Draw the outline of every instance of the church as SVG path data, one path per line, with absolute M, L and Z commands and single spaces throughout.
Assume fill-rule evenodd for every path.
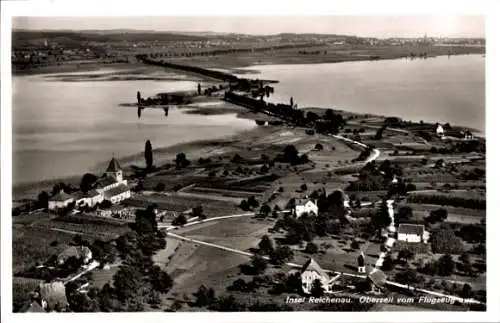
M 123 172 L 117 160 L 113 157 L 110 162 L 105 172 L 105 176 L 97 182 L 97 186 L 96 191 L 105 199 L 110 201 L 114 204 L 118 203 L 126 199 L 130 198 L 131 194 L 130 189 L 127 184 L 127 180 L 123 179 Z
M 131 191 L 125 179 L 123 177 L 123 171 L 117 160 L 113 157 L 109 163 L 103 177 L 98 180 L 95 188 L 87 192 L 76 192 L 70 195 L 65 193 L 62 191 L 54 196 L 49 201 L 49 209 L 53 210 L 66 207 L 73 202 L 75 202 L 75 206 L 80 207 L 87 206 L 92 207 L 108 199 L 113 205 L 131 197 Z

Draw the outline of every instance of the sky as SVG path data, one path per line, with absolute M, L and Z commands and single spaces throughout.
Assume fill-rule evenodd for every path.
M 478 15 L 437 15 L 359 16 L 270 16 L 224 16 L 220 17 L 212 16 L 203 16 L 189 17 L 183 16 L 147 17 L 143 16 L 125 17 L 13 17 L 13 28 L 19 29 L 46 30 L 100 30 L 123 29 L 188 32 L 199 32 L 206 31 L 262 35 L 284 33 L 314 33 L 354 35 L 364 37 L 376 37 L 380 38 L 395 37 L 421 37 L 426 34 L 430 37 L 485 37 L 485 17 Z

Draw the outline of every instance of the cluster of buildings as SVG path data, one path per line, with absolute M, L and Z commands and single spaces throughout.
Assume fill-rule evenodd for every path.
M 436 130 L 435 131 L 437 136 L 442 139 L 457 139 L 470 140 L 474 139 L 474 137 L 470 130 L 461 130 L 447 129 L 446 131 L 442 125 L 438 123 L 436 126 Z
M 329 294 L 333 292 L 336 286 L 341 283 L 339 279 L 343 274 L 335 274 L 331 275 L 326 271 L 312 258 L 311 258 L 301 267 L 300 274 L 303 292 L 307 294 L 311 294 L 313 287 L 314 281 L 318 280 L 320 283 L 324 293 Z M 377 268 L 365 265 L 364 258 L 362 252 L 358 258 L 358 273 L 366 274 L 366 278 L 369 284 L 369 293 L 379 293 L 383 291 L 385 283 L 387 279 L 386 275 L 382 271 Z
M 123 176 L 123 171 L 118 162 L 115 158 L 112 158 L 105 172 L 103 177 L 98 180 L 96 184 L 96 188 L 84 193 L 85 192 L 78 192 L 71 194 L 67 194 L 62 190 L 58 193 L 50 198 L 49 199 L 48 206 L 49 210 L 55 210 L 68 207 L 70 204 L 75 203 L 75 207 L 85 207 L 83 206 L 93 207 L 107 200 L 114 204 L 116 204 L 131 197 L 131 190 Z
M 36 289 L 30 293 L 28 300 L 19 311 L 22 312 L 34 313 L 39 312 L 64 311 L 69 305 L 66 292 L 66 283 L 74 281 L 80 277 L 85 273 L 99 266 L 98 262 L 92 260 L 92 252 L 87 246 L 70 246 L 59 254 L 55 265 L 63 265 L 69 258 L 75 258 L 81 261 L 83 265 L 77 272 L 64 279 L 59 279 L 49 282 L 40 282 Z M 37 268 L 46 267 L 42 265 Z M 82 289 L 84 286 L 80 286 Z

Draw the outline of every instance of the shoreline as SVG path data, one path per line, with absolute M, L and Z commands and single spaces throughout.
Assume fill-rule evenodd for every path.
M 245 56 L 238 57 L 224 56 L 212 58 L 208 60 L 197 57 L 193 57 L 189 59 L 177 58 L 171 60 L 170 62 L 176 64 L 182 64 L 188 62 L 194 66 L 218 70 L 223 70 L 229 73 L 243 74 L 247 74 L 251 75 L 257 72 L 245 69 L 253 66 L 274 65 L 324 64 L 367 61 L 393 60 L 402 59 L 429 59 L 442 56 L 486 55 L 485 51 L 481 48 L 469 47 L 462 48 L 473 52 L 454 53 L 450 55 L 443 52 L 431 53 L 425 58 L 418 57 L 412 58 L 407 55 L 403 55 L 397 52 L 393 53 L 381 54 L 367 50 L 366 54 L 353 55 L 349 56 L 330 56 L 326 57 L 306 56 L 277 56 L 273 57 Z M 91 61 L 82 63 L 70 62 L 59 65 L 51 65 L 44 67 L 20 70 L 16 70 L 12 69 L 12 76 L 22 76 L 52 74 L 94 71 L 107 67 L 121 69 L 147 67 L 147 64 L 140 62 L 120 62 L 115 63 L 95 62 Z M 181 74 L 190 75 L 195 74 L 199 77 L 214 82 L 214 78 L 184 71 Z M 165 67 L 160 67 L 165 69 L 179 72 L 179 70 Z M 376 55 L 376 60 L 372 57 Z
M 249 110 L 221 100 L 220 104 L 203 106 L 203 102 L 198 102 L 188 106 L 179 106 L 177 108 L 187 114 L 195 114 L 204 116 L 208 116 L 228 114 L 234 114 L 238 118 L 243 119 L 256 120 L 257 116 Z M 159 147 L 153 150 L 154 153 L 161 154 L 175 154 L 174 150 L 185 149 L 183 150 L 190 151 L 207 146 L 207 144 L 216 142 L 219 143 L 237 141 L 244 137 L 249 132 L 259 131 L 260 127 L 247 130 L 243 130 L 235 134 L 223 136 L 219 138 L 203 140 L 196 140 L 177 143 L 172 145 Z M 79 174 L 41 180 L 21 182 L 13 185 L 13 199 L 16 195 L 20 196 L 14 200 L 24 199 L 27 195 L 33 195 L 26 192 L 34 190 L 39 192 L 48 186 L 52 186 L 59 182 L 65 182 L 78 184 L 83 174 Z M 89 67 L 93 70 L 98 70 L 104 67 L 115 68 L 122 68 L 126 69 L 147 67 L 147 65 L 142 63 L 119 63 L 115 64 L 106 64 Z M 135 162 L 143 159 L 141 150 L 137 152 L 118 159 L 124 166 L 128 167 Z M 485 132 L 465 126 L 455 125 L 451 125 L 453 126 L 470 130 L 484 139 L 486 137 Z M 338 110 L 334 110 L 349 115 L 365 115 L 365 113 L 358 113 L 345 110 Z M 325 107 L 301 107 L 306 111 L 318 109 L 328 109 Z M 391 116 L 379 115 L 368 113 L 369 116 L 386 118 Z M 319 63 L 310 63 L 298 62 L 295 64 L 321 64 Z M 98 162 L 93 166 L 97 167 L 106 162 Z M 177 71 L 180 74 L 190 74 L 189 72 Z M 45 74 L 58 73 L 54 71 L 40 74 Z M 355 60 L 346 60 L 341 62 L 357 61 Z M 128 104 L 120 104 L 124 107 L 128 107 Z M 228 71 L 232 71 L 232 67 L 228 67 Z M 257 66 L 261 64 L 255 64 L 252 66 Z M 389 59 L 399 59 L 397 58 L 386 58 Z M 280 65 L 278 62 L 273 65 Z M 327 64 L 329 62 L 321 62 Z M 168 70 L 168 68 L 160 67 Z M 18 193 L 14 193 L 17 189 Z M 409 120 L 413 122 L 418 121 Z

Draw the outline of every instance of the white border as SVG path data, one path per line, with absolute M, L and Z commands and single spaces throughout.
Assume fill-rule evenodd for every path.
M 171 322 L 193 321 L 242 322 L 328 322 L 335 321 L 390 322 L 419 322 L 428 321 L 435 322 L 500 321 L 499 304 L 498 256 L 496 247 L 498 243 L 499 211 L 494 180 L 500 178 L 499 169 L 495 166 L 500 165 L 495 149 L 499 128 L 496 123 L 500 107 L 497 88 L 500 81 L 497 74 L 500 69 L 498 58 L 500 54 L 498 37 L 494 37 L 494 30 L 500 30 L 498 20 L 493 14 L 499 6 L 496 1 L 470 1 L 466 0 L 452 1 L 423 0 L 417 1 L 341 1 L 337 3 L 315 0 L 290 2 L 284 1 L 256 0 L 240 3 L 236 1 L 184 1 L 173 3 L 169 1 L 150 1 L 144 0 L 136 2 L 118 1 L 54 1 L 1 1 L 1 76 L 1 177 L 1 280 L 2 322 L 22 322 L 33 319 L 39 322 L 62 322 L 70 318 L 73 322 L 103 321 L 113 320 L 120 321 L 156 322 L 164 320 Z M 137 313 L 131 314 L 115 313 L 111 314 L 97 313 L 91 316 L 83 314 L 60 315 L 52 314 L 10 314 L 12 308 L 11 215 L 11 204 L 12 136 L 10 42 L 11 16 L 111 16 L 210 15 L 214 16 L 229 15 L 247 16 L 252 15 L 326 15 L 353 14 L 362 15 L 441 14 L 487 14 L 487 53 L 486 64 L 487 110 L 486 127 L 488 139 L 487 150 L 488 221 L 487 232 L 488 266 L 487 292 L 488 308 L 487 313 L 471 312 L 407 312 L 403 313 L 387 312 L 349 313 L 330 312 L 322 313 L 301 312 L 285 313 L 251 313 L 247 312 L 239 314 L 215 313 Z

